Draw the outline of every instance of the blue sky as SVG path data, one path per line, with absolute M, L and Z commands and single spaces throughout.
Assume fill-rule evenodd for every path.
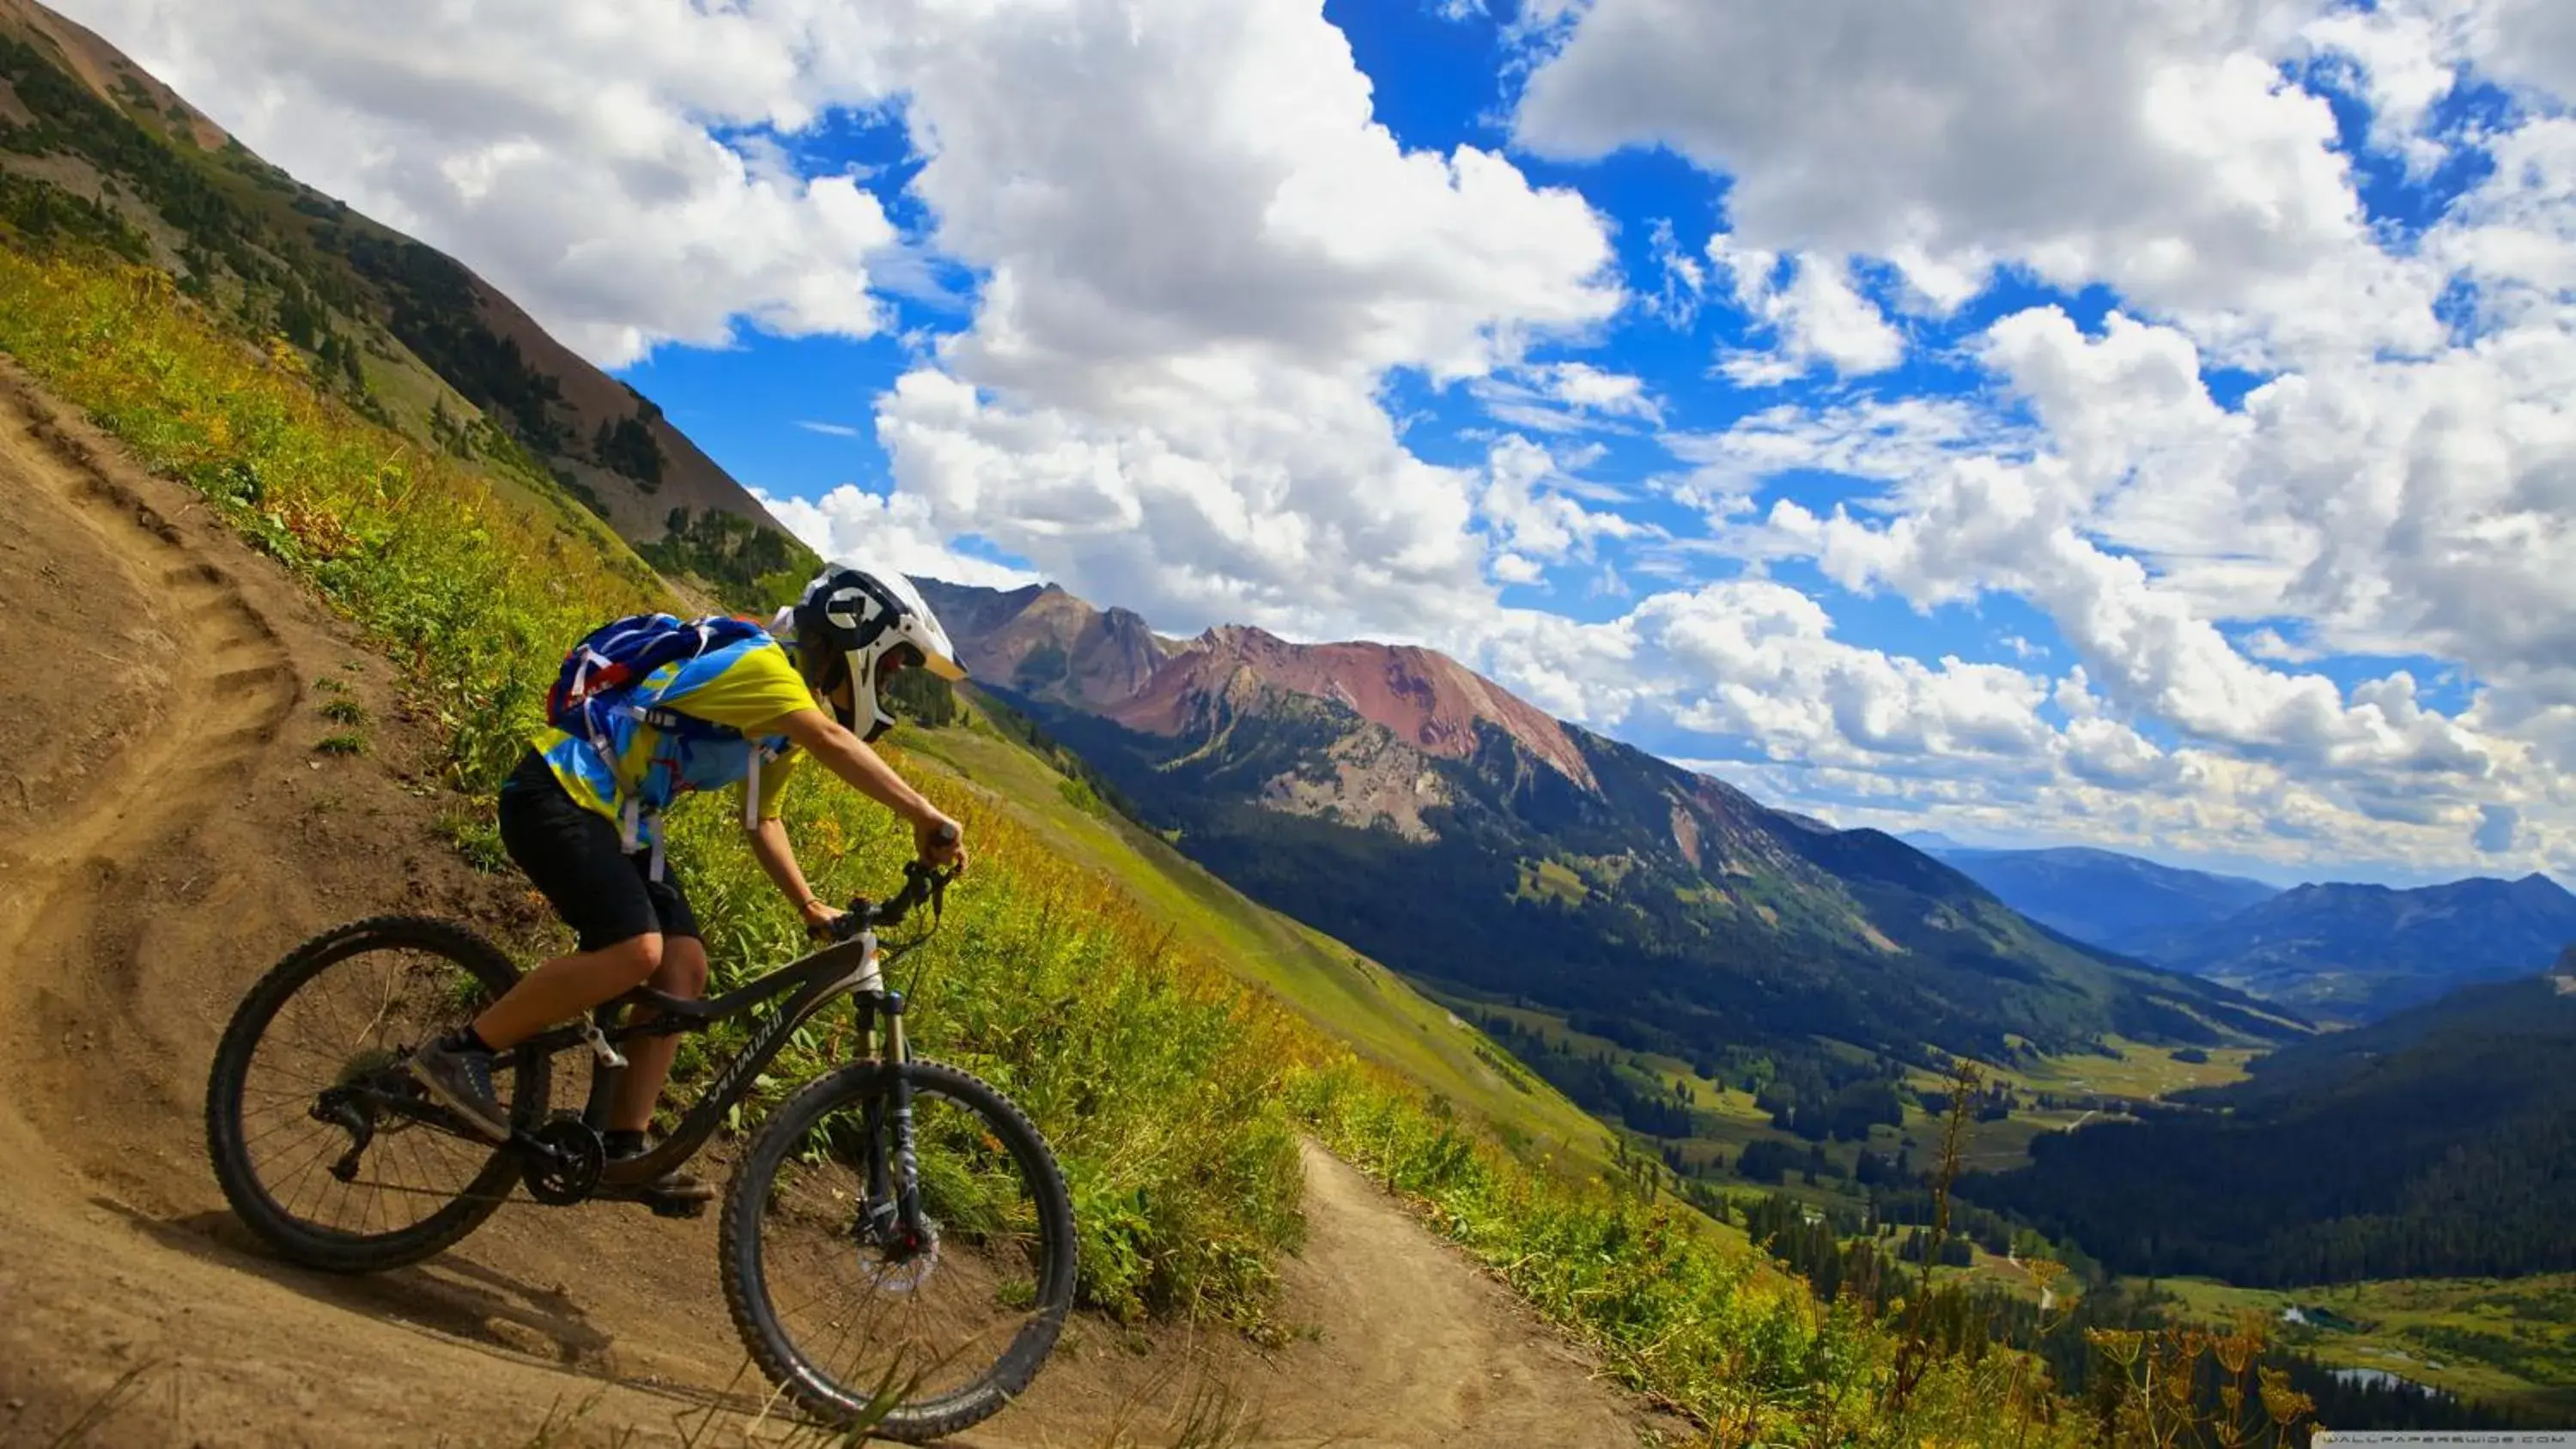
M 2418 879 L 2576 865 L 2576 642 L 2549 621 L 2573 616 L 2576 352 L 2576 32 L 2537 0 L 2218 0 L 2009 12 L 1958 0 L 1892 13 L 1857 0 L 1793 7 L 1671 0 L 1254 0 L 759 7 L 626 22 L 610 0 L 470 0 L 364 31 L 311 0 L 249 0 L 228 27 L 154 0 L 73 5 L 281 164 L 461 257 L 641 390 L 812 542 L 901 568 L 997 581 L 1042 575 L 1179 632 L 1240 620 L 1299 637 L 1394 637 L 1442 646 L 1547 708 L 1828 818 L 2002 844 L 2084 841 L 2272 875 Z M 505 8 L 517 46 L 484 54 L 485 8 Z

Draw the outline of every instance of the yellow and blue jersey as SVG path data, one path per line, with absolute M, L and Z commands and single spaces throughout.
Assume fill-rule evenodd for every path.
M 765 633 L 654 669 L 632 690 L 631 704 L 725 727 L 730 732 L 709 738 L 665 730 L 621 710 L 609 712 L 607 750 L 548 726 L 531 739 L 568 795 L 578 804 L 622 825 L 632 850 L 639 820 L 657 816 L 684 794 L 733 786 L 746 786 L 744 821 L 775 819 L 798 757 L 784 736 L 755 733 L 815 704 L 814 697 L 783 646 Z

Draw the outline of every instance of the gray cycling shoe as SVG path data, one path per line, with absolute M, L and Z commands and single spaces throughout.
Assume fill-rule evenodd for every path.
M 498 1101 L 492 1078 L 494 1054 L 451 1045 L 439 1039 L 419 1048 L 407 1062 L 412 1074 L 425 1090 L 475 1130 L 495 1142 L 506 1142 L 512 1134 L 507 1114 Z

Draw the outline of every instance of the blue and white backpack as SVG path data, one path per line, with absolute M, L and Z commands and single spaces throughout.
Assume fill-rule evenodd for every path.
M 554 728 L 591 745 L 615 778 L 619 764 L 611 721 L 619 714 L 655 728 L 672 742 L 742 740 L 739 730 L 678 711 L 638 703 L 635 692 L 656 670 L 766 635 L 760 623 L 718 614 L 685 621 L 669 613 L 628 615 L 591 631 L 568 650 L 547 699 L 546 719 Z M 622 820 L 622 844 L 631 853 L 640 841 L 643 789 L 628 790 Z M 745 786 L 745 826 L 758 825 L 759 759 L 773 758 L 777 752 L 763 746 L 748 773 Z M 652 876 L 658 880 L 662 871 L 660 830 L 655 830 Z M 647 768 L 676 766 L 658 757 Z

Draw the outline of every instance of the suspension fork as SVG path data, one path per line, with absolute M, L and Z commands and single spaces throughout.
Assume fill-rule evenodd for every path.
M 895 1187 L 899 1221 L 911 1242 L 918 1244 L 925 1236 L 919 1196 L 918 1166 L 914 1140 L 913 1087 L 906 1067 L 909 1061 L 904 1020 L 907 1003 L 901 992 L 888 990 L 880 1007 L 889 1029 L 886 1060 L 893 1075 L 889 1095 L 893 1108 L 892 1135 L 896 1161 Z
M 904 1023 L 906 1001 L 901 992 L 885 990 L 862 1008 L 862 1051 L 873 1056 L 877 1048 L 877 1021 L 881 1017 L 887 1034 L 882 1062 L 890 1075 L 890 1091 L 871 1102 L 867 1127 L 868 1194 L 871 1202 L 881 1205 L 871 1213 L 881 1227 L 896 1227 L 902 1239 L 916 1245 L 927 1237 L 920 1203 L 917 1156 L 914 1141 L 911 1080 L 903 1069 L 910 1061 Z

